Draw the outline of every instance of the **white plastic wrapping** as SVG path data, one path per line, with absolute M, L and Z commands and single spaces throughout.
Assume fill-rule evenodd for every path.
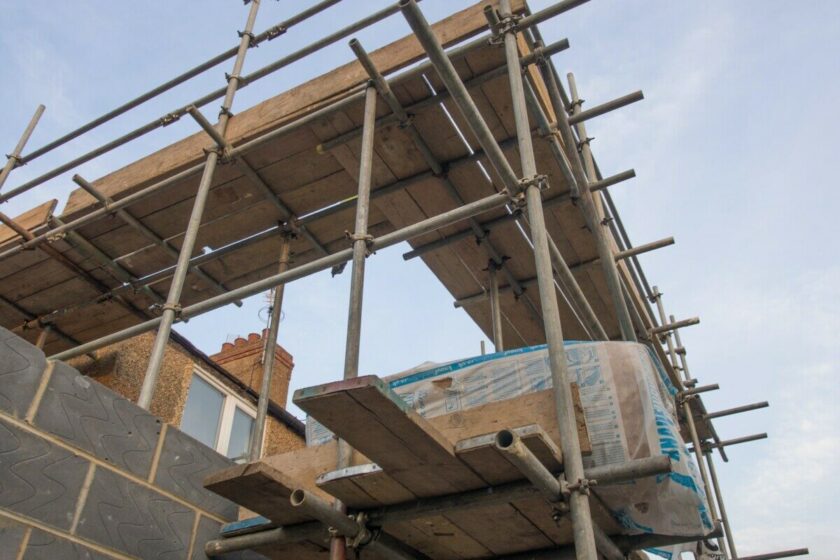
M 671 474 L 598 488 L 597 492 L 629 534 L 650 533 L 669 535 L 703 535 L 712 529 L 705 492 L 693 460 L 679 434 L 673 397 L 676 391 L 655 356 L 642 344 L 618 342 L 569 343 L 565 347 L 571 382 L 577 382 L 592 447 L 592 455 L 583 459 L 586 466 L 601 466 L 659 455 L 669 455 L 674 466 Z M 542 345 L 471 358 L 442 365 L 429 364 L 385 378 L 391 388 L 425 418 L 471 409 L 477 406 L 551 388 L 552 384 L 546 348 Z M 314 420 L 307 419 L 307 443 L 314 446 L 327 441 L 333 436 Z M 544 425 L 554 419 L 535 418 L 533 422 Z

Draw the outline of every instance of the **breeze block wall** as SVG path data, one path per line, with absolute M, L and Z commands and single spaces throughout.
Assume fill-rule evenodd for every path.
M 217 536 L 222 523 L 237 519 L 238 506 L 202 488 L 202 479 L 209 474 L 232 465 L 231 461 L 65 364 L 46 360 L 41 351 L 7 330 L 0 328 L 0 560 L 115 559 L 205 559 L 204 542 Z M 227 555 L 222 558 L 263 558 L 251 553 Z

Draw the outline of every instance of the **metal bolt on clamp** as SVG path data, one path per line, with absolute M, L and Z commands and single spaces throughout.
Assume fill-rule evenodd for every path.
M 590 495 L 590 488 L 597 485 L 597 480 L 591 479 L 579 478 L 577 482 L 571 484 L 565 481 L 561 481 L 562 494 L 568 495 L 572 492 L 575 492 L 586 495 Z
M 349 239 L 354 243 L 357 241 L 364 241 L 366 246 L 366 255 L 369 256 L 372 254 L 371 248 L 372 248 L 374 241 L 374 237 L 369 234 L 358 234 L 345 231 L 345 236 Z

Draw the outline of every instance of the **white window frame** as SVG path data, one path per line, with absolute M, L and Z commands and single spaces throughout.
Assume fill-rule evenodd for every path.
M 221 382 L 214 376 L 199 366 L 195 364 L 192 369 L 192 375 L 197 375 L 215 389 L 222 393 L 224 398 L 216 436 L 214 449 L 222 455 L 226 456 L 230 438 L 235 411 L 237 407 L 252 418 L 256 424 L 256 407 L 236 394 L 227 386 Z

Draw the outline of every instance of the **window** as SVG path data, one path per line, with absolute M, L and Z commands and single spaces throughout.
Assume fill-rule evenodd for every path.
M 204 444 L 238 462 L 243 462 L 247 460 L 252 435 L 255 422 L 255 410 L 251 405 L 230 392 L 231 391 L 202 372 L 194 370 L 181 422 L 181 429 Z

